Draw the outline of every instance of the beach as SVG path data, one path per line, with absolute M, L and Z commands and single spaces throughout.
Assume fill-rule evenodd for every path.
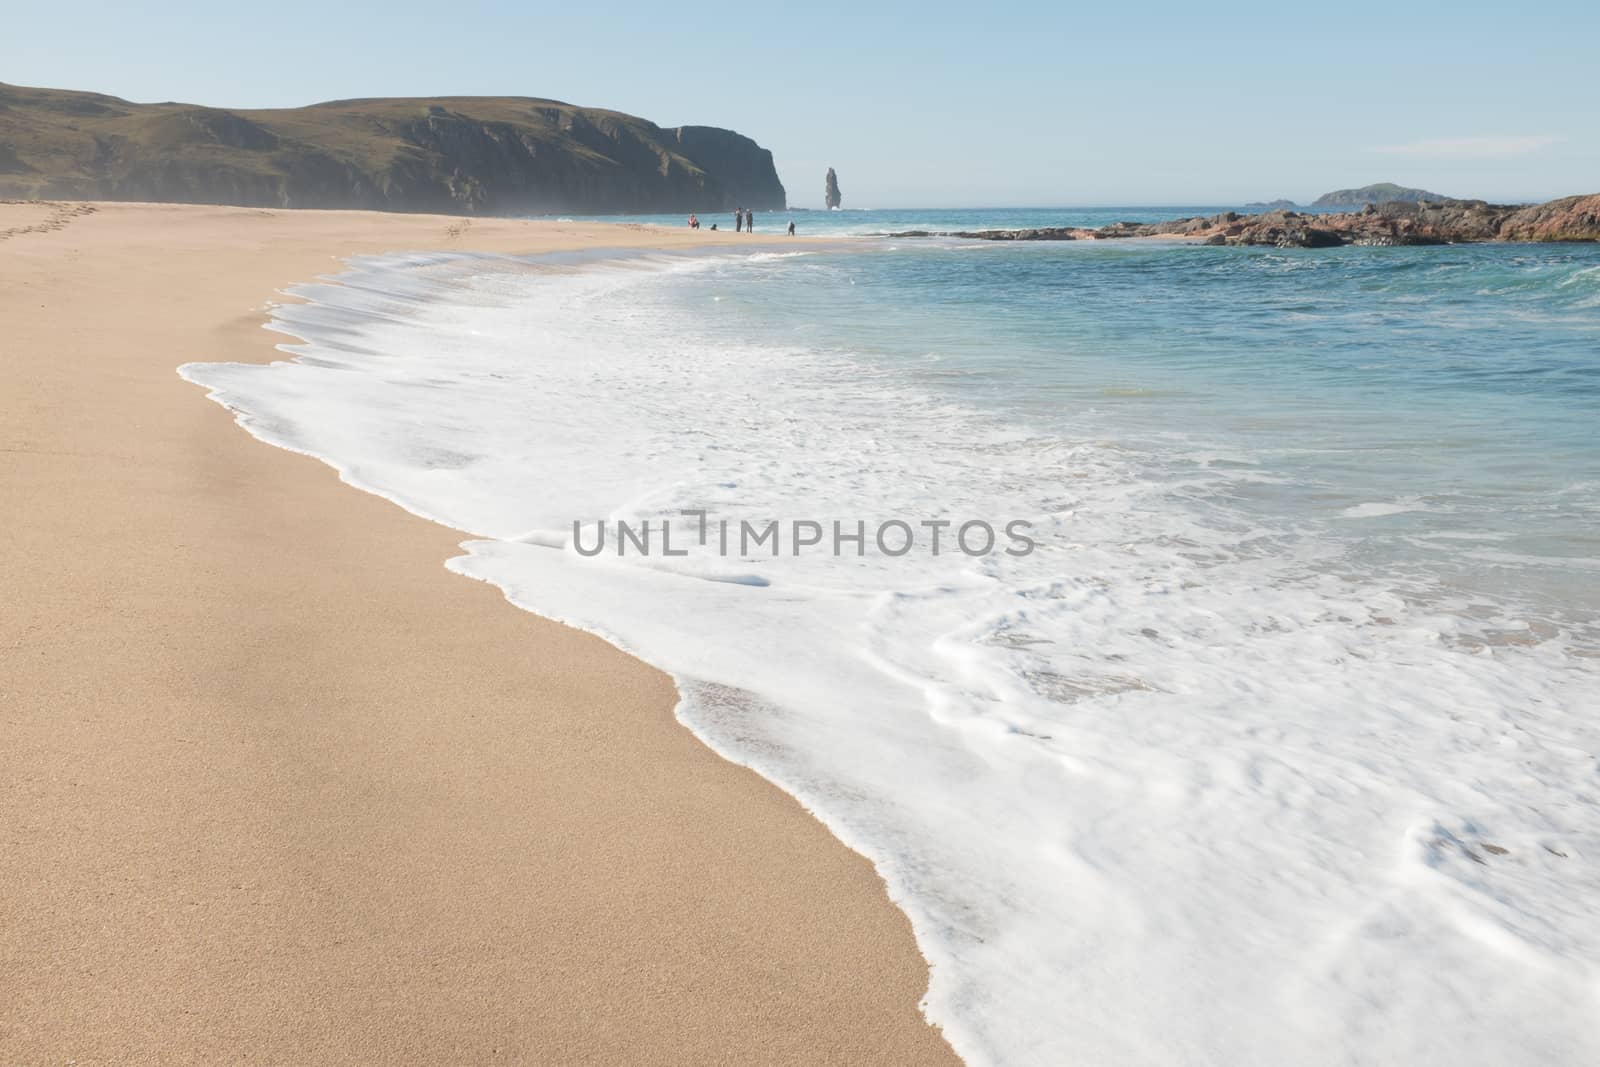
M 189 207 L 18 204 L 0 214 L 6 324 L 4 678 L 5 847 L 0 906 L 1 1061 L 548 1062 L 1270 1064 L 1592 1062 L 1597 840 L 1588 813 L 1600 631 L 1593 339 L 1600 324 L 1600 250 L 1594 244 L 1201 248 L 1179 241 L 884 240 L 879 212 L 836 212 L 801 226 L 828 241 L 689 231 L 666 216 L 546 222 Z M 896 231 L 1102 225 L 1120 209 L 898 211 Z
M 603 49 L 585 7 L 384 5 L 197 7 L 174 20 L 138 7 L 19 6 L 0 46 L 0 682 L 0 1067 L 186 1063 L 1222 1067 L 1600 1065 L 1600 239 L 1592 56 L 1600 6 L 1570 7 L 1540 48 L 1506 48 L 1506 16 L 1453 22 L 1448 41 L 1330 89 L 1304 77 L 1307 48 L 1369 45 L 1365 22 L 1243 10 L 1130 37 L 1124 12 L 1031 4 L 976 19 L 939 8 L 852 7 L 847 20 L 749 11 L 728 27 L 661 5 L 610 9 Z M 1127 43 L 1051 64 L 1043 44 L 1120 38 Z M 1273 136 L 1218 137 L 1230 120 Z
M 594 637 L 512 608 L 494 587 L 446 571 L 463 535 L 344 485 L 322 462 L 257 443 L 174 369 L 187 361 L 270 362 L 282 337 L 259 328 L 279 289 L 339 270 L 350 255 L 446 250 L 517 254 L 594 248 L 675 249 L 750 238 L 644 227 L 191 206 L 0 204 L 0 308 L 5 326 L 0 455 L 5 569 L 0 584 L 0 791 L 0 1060 L 16 1064 L 165 1062 L 942 1063 L 955 1057 L 918 1010 L 929 969 L 874 869 L 774 785 L 716 755 L 675 721 L 672 681 Z

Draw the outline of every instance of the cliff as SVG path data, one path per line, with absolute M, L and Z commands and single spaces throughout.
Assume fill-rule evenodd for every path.
M 1319 197 L 1309 206 L 1316 207 L 1362 207 L 1368 204 L 1378 205 L 1393 201 L 1438 201 L 1448 199 L 1442 195 L 1424 190 L 1404 187 L 1391 183 L 1377 183 L 1358 188 L 1333 191 Z
M 349 208 L 472 214 L 675 212 L 784 208 L 787 199 L 769 151 L 738 133 L 702 125 L 665 129 L 631 115 L 533 98 L 401 98 L 340 101 L 282 110 L 227 110 L 176 103 L 142 104 L 90 93 L 0 85 L 0 197 L 163 201 L 282 207 Z

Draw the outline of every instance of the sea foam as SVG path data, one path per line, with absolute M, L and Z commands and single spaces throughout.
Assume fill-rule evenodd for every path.
M 747 343 L 697 332 L 697 317 L 739 313 L 718 291 L 717 272 L 742 268 L 728 259 L 645 257 L 567 267 L 469 256 L 392 256 L 358 260 L 339 278 L 298 287 L 274 315 L 292 359 L 267 366 L 192 363 L 181 369 L 261 439 L 322 458 L 351 483 L 473 536 L 450 569 L 498 585 L 516 605 L 603 635 L 675 676 L 682 720 L 715 750 L 780 784 L 877 865 L 933 967 L 926 1009 L 969 1063 L 1484 1064 L 1599 1061 L 1600 825 L 1596 820 L 1596 672 L 1562 640 L 1478 641 L 1485 625 L 1517 630 L 1516 612 L 1475 618 L 1444 589 L 1431 597 L 1331 563 L 1338 548 L 1229 508 L 1227 500 L 1272 477 L 1244 453 L 1191 464 L 1181 478 L 1153 475 L 1148 457 L 1107 440 L 1010 422 L 805 338 Z M 573 522 L 682 520 L 686 508 L 733 520 L 1028 519 L 1040 548 L 1028 556 L 866 552 L 582 558 L 570 545 Z M 1390 515 L 1390 505 L 1356 504 L 1351 517 Z

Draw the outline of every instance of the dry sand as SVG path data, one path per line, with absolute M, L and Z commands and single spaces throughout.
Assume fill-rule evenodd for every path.
M 350 253 L 447 248 L 523 252 L 597 245 L 658 246 L 750 241 L 734 234 L 373 214 L 139 205 L 0 205 L 0 538 L 0 1063 L 943 1063 L 955 1058 L 917 1011 L 927 968 L 877 875 L 777 788 L 713 755 L 673 720 L 670 680 L 600 641 L 509 607 L 493 588 L 444 571 L 461 536 L 344 485 L 321 463 L 256 443 L 173 369 L 187 360 L 268 360 L 277 336 L 258 328 L 275 289 L 336 269 Z

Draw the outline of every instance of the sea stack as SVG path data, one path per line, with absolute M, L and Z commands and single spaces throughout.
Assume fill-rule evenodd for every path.
M 841 206 L 841 196 L 835 170 L 830 167 L 827 172 L 825 180 L 825 207 L 831 210 Z

